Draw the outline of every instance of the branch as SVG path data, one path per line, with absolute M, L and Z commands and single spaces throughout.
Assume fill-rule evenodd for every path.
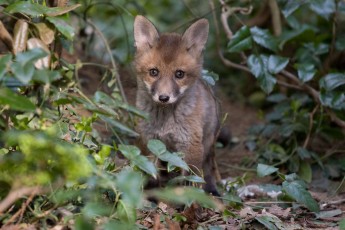
M 282 31 L 281 20 L 279 7 L 276 1 L 277 0 L 268 0 L 268 5 L 269 5 L 272 17 L 272 23 L 273 31 L 275 36 L 280 36 Z
M 22 197 L 30 195 L 36 195 L 41 194 L 46 192 L 46 190 L 39 186 L 34 186 L 36 187 L 25 187 L 14 190 L 11 190 L 7 196 L 0 202 L 0 214 L 2 214 L 17 200 Z

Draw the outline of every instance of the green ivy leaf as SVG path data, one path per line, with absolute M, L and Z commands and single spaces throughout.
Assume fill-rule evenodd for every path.
M 136 209 L 132 206 L 128 204 L 122 200 L 118 200 L 120 201 L 117 204 L 117 216 L 121 222 L 132 224 L 134 224 L 136 220 Z
M 62 19 L 55 17 L 47 17 L 46 19 L 55 26 L 60 33 L 64 35 L 67 39 L 72 40 L 73 40 L 74 34 L 75 36 L 74 28 L 67 23 L 67 22 Z
M 263 75 L 259 76 L 258 80 L 261 88 L 266 94 L 268 94 L 272 92 L 275 84 L 276 84 L 276 79 L 271 75 L 267 73 L 266 73 Z
M 195 175 L 191 175 L 189 176 L 179 176 L 175 177 L 169 181 L 169 184 L 176 184 L 181 183 L 187 181 L 195 183 L 205 183 L 205 180 L 201 177 Z
M 218 82 L 219 78 L 218 74 L 214 73 L 214 72 L 203 69 L 202 72 L 202 77 L 204 81 L 205 81 L 212 86 L 214 86 L 216 82 L 217 80 Z
M 91 202 L 89 202 L 83 207 L 82 212 L 84 216 L 90 218 L 94 218 L 100 216 L 109 216 L 111 213 L 111 207 L 106 205 L 103 203 Z
M 268 71 L 273 74 L 276 74 L 280 72 L 286 67 L 289 62 L 289 59 L 287 58 L 275 55 L 270 55 L 268 59 Z
M 252 48 L 252 39 L 250 30 L 248 26 L 244 26 L 236 32 L 228 44 L 228 51 L 231 52 L 240 52 Z
M 318 203 L 314 200 L 309 192 L 300 184 L 295 181 L 290 182 L 284 181 L 282 185 L 283 185 L 283 189 L 286 193 L 288 195 L 294 199 L 298 202 L 304 205 L 311 211 L 315 212 L 319 212 L 319 208 Z
M 266 177 L 264 176 L 270 175 L 278 171 L 279 169 L 275 167 L 263 164 L 261 164 L 259 163 L 257 167 L 257 175 L 260 177 Z
M 297 148 L 297 152 L 299 156 L 302 160 L 306 159 L 310 159 L 311 157 L 311 153 L 307 150 L 305 148 L 299 147 Z
M 189 168 L 186 162 L 180 158 L 177 154 L 166 152 L 158 156 L 160 160 L 167 162 L 172 166 L 175 166 L 183 169 L 187 171 L 189 171 Z
M 320 94 L 320 100 L 322 104 L 322 105 L 327 106 L 334 109 L 340 110 L 344 110 L 345 108 L 345 93 L 341 92 L 330 91 L 326 91 L 322 90 Z
M 316 70 L 314 65 L 312 64 L 300 64 L 297 69 L 298 73 L 298 76 L 301 81 L 306 82 L 307 82 L 313 79 L 316 73 Z
M 216 204 L 215 200 L 211 199 L 203 190 L 197 188 L 191 187 L 183 187 L 185 188 L 180 187 L 170 188 L 168 187 L 163 189 L 154 191 L 153 190 L 152 195 L 158 198 L 158 199 L 174 203 L 181 204 L 189 205 L 193 203 L 193 202 L 197 202 L 198 203 L 204 207 L 212 208 L 216 208 Z
M 331 73 L 329 74 L 328 74 L 321 79 L 319 83 L 321 88 L 322 88 L 328 91 L 334 90 L 336 88 L 342 85 L 345 85 L 345 74 L 341 73 Z
M 263 47 L 264 47 L 273 51 L 276 52 L 278 51 L 278 44 L 277 40 L 267 29 L 263 29 L 256 27 L 252 27 L 250 30 L 252 37 L 255 42 Z
M 33 75 L 32 80 L 43 83 L 50 83 L 58 80 L 62 78 L 59 72 L 57 71 L 50 70 L 44 69 L 39 69 L 35 71 Z
M 16 1 L 15 3 L 10 5 L 4 10 L 10 14 L 19 13 L 25 14 L 36 17 L 41 15 L 52 16 L 52 17 L 65 14 L 75 9 L 81 5 L 79 4 L 63 7 L 48 7 L 40 4 L 34 3 L 32 3 L 28 1 Z
M 264 72 L 267 72 L 267 69 L 266 69 L 268 61 L 268 56 L 264 55 L 258 55 L 260 56 L 255 55 L 251 55 L 248 57 L 247 64 L 251 71 L 253 75 L 257 78 L 262 75 L 266 73 Z
M 326 0 L 328 1 L 320 0 L 312 0 L 314 1 L 310 1 L 310 9 L 319 15 L 327 20 L 329 19 L 330 15 L 334 13 L 336 9 L 336 5 L 334 0 Z
M 302 5 L 306 3 L 306 1 L 302 0 L 296 1 L 286 0 L 288 1 L 284 1 L 286 2 L 282 8 L 282 12 L 285 18 L 289 17 L 292 13 L 293 13 Z
M 19 95 L 7 88 L 0 88 L 0 104 L 4 105 L 8 105 L 11 109 L 19 111 L 28 112 L 34 112 L 36 108 L 36 106 L 27 98 L 21 95 Z
M 134 224 L 125 223 L 117 220 L 111 220 L 107 222 L 101 227 L 101 229 L 106 230 L 115 230 L 113 229 L 119 230 L 136 229 L 138 229 L 138 226 Z
M 4 75 L 8 70 L 7 66 L 8 67 L 9 67 L 11 63 L 12 55 L 10 54 L 9 54 L 2 56 L 0 59 L 0 81 L 1 81 Z
M 151 139 L 153 140 L 149 140 L 147 146 L 150 151 L 155 155 L 158 157 L 159 157 L 163 154 L 167 152 L 167 150 L 165 145 L 162 141 L 155 139 Z
M 261 88 L 264 92 L 268 94 L 272 92 L 273 88 L 276 83 L 276 79 L 269 73 L 268 68 L 268 59 L 269 59 L 267 55 L 260 55 L 258 56 L 254 55 L 250 55 L 247 61 L 247 64 L 250 69 L 252 73 L 258 80 Z
M 311 182 L 312 178 L 312 171 L 311 166 L 308 162 L 304 161 L 301 161 L 298 175 L 299 175 L 300 178 L 309 183 Z
M 254 218 L 256 219 L 256 220 L 262 224 L 268 229 L 273 230 L 278 230 L 278 229 L 275 225 L 274 223 L 278 221 L 279 223 L 279 220 L 281 224 L 281 222 L 279 218 L 275 219 L 270 216 L 259 216 Z
M 140 173 L 133 171 L 129 169 L 123 169 L 116 177 L 116 184 L 117 188 L 122 193 L 121 197 L 124 202 L 132 207 L 138 208 L 141 206 L 142 194 L 142 187 L 144 182 L 143 178 L 140 174 Z
M 140 149 L 135 146 L 131 145 L 121 145 L 123 144 L 119 145 L 119 149 L 124 156 L 133 164 L 138 167 L 145 172 L 155 178 L 157 177 L 157 171 L 154 165 L 151 161 L 149 161 L 147 157 L 140 155 Z

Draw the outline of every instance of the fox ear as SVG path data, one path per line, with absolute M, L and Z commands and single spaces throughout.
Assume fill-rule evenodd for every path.
M 139 49 L 143 49 L 152 48 L 155 43 L 159 38 L 159 34 L 157 30 L 153 24 L 146 18 L 140 15 L 139 15 L 135 17 L 134 26 L 134 32 L 135 46 Z
M 207 41 L 209 28 L 209 24 L 207 20 L 208 19 L 200 19 L 191 25 L 184 33 L 182 37 L 182 39 L 186 46 L 188 51 L 193 55 L 197 56 L 201 56 L 200 55 Z

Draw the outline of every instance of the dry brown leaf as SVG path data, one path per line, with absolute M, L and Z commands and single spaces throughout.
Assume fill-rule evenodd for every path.
M 1 39 L 11 52 L 13 52 L 13 41 L 12 37 L 4 26 L 2 22 L 0 20 L 0 41 Z
M 182 213 L 182 215 L 186 217 L 186 222 L 189 223 L 197 222 L 197 221 L 201 220 L 202 215 L 202 210 L 201 206 L 196 203 L 193 203 L 190 207 L 186 208 Z
M 44 44 L 48 45 L 52 43 L 54 41 L 55 37 L 55 33 L 54 28 L 47 23 L 36 23 L 34 25 L 38 32 L 40 39 L 42 40 Z
M 25 21 L 20 19 L 20 20 L 17 21 L 14 27 L 13 36 L 13 53 L 15 54 L 25 51 L 28 37 L 28 31 L 29 33 L 28 27 L 29 29 L 28 23 Z
M 39 69 L 49 68 L 50 66 L 51 56 L 48 48 L 40 39 L 36 38 L 32 38 L 27 41 L 27 45 L 28 49 L 40 48 L 46 51 L 49 54 L 45 57 L 40 59 L 35 62 L 35 67 Z
M 251 207 L 247 207 L 243 208 L 240 212 L 240 217 L 242 218 L 246 218 L 248 217 L 253 218 L 258 215 L 258 213 L 254 211 L 253 210 Z
M 162 202 L 159 202 L 158 204 L 158 208 L 163 212 L 161 213 L 167 214 L 167 211 L 168 205 Z
M 268 212 L 279 217 L 287 218 L 289 215 L 291 211 L 291 208 L 289 208 L 285 209 L 285 210 L 280 207 L 276 205 L 272 205 L 268 210 Z

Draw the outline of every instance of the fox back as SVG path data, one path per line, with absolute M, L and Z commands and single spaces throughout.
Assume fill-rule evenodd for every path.
M 136 50 L 135 63 L 138 87 L 137 93 L 136 106 L 149 114 L 149 120 L 143 120 L 138 123 L 137 130 L 140 134 L 140 140 L 142 151 L 146 151 L 145 147 L 149 139 L 159 139 L 164 142 L 170 151 L 179 151 L 185 153 L 185 161 L 193 170 L 204 176 L 206 183 L 205 190 L 217 195 L 214 177 L 214 147 L 215 138 L 219 127 L 217 103 L 209 86 L 202 80 L 201 75 L 203 58 L 202 51 L 208 38 L 208 23 L 206 19 L 200 19 L 189 27 L 182 35 L 174 33 L 160 34 L 151 22 L 142 16 L 137 16 L 134 25 L 134 33 Z

